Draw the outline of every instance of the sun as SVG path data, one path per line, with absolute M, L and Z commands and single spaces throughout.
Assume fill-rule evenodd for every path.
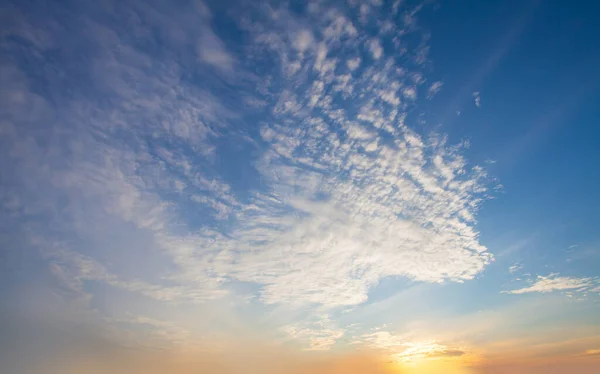
M 400 373 L 415 374 L 435 374 L 439 373 L 452 374 L 467 374 L 472 373 L 472 370 L 465 366 L 465 361 L 463 356 L 463 352 L 459 349 L 453 349 L 433 341 L 418 341 L 404 344 L 405 349 L 398 353 L 392 356 L 398 367 Z

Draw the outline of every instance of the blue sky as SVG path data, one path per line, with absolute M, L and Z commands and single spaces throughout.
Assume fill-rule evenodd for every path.
M 282 361 L 248 363 L 259 373 L 312 360 L 359 362 L 391 372 L 513 373 L 517 370 L 595 370 L 600 349 L 600 238 L 598 234 L 599 131 L 600 55 L 598 5 L 545 1 L 389 2 L 385 1 L 235 2 L 104 1 L 2 2 L 0 137 L 2 271 L 0 275 L 4 340 L 23 342 L 8 352 L 12 372 L 35 370 L 23 362 L 45 365 L 44 355 L 62 357 L 59 361 L 74 368 L 101 341 L 107 355 L 133 351 L 208 358 L 242 366 L 250 347 L 268 355 L 285 353 Z M 98 362 L 86 364 L 87 371 L 101 370 Z M 149 363 L 133 354 L 141 370 Z M 182 371 L 202 368 L 196 362 Z

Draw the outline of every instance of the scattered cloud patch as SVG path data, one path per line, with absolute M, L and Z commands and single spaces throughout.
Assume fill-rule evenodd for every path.
M 479 92 L 474 92 L 473 94 L 475 106 L 479 108 L 481 105 L 481 97 Z
M 212 30 L 206 28 L 199 39 L 197 49 L 198 56 L 201 61 L 220 69 L 232 70 L 234 59 L 227 50 L 223 42 L 216 36 Z
M 535 292 L 546 293 L 556 291 L 573 291 L 577 292 L 590 291 L 597 282 L 597 280 L 590 278 L 562 277 L 557 273 L 553 273 L 546 276 L 539 275 L 530 286 L 519 289 L 508 291 L 503 291 L 503 293 L 516 294 L 532 293 Z
M 413 87 L 406 87 L 408 88 L 404 88 L 402 92 L 404 96 L 405 97 L 412 100 L 416 99 L 417 95 L 416 89 Z
M 368 44 L 369 51 L 370 51 L 373 58 L 373 59 L 377 60 L 381 58 L 383 54 L 383 48 L 380 43 L 379 39 L 374 38 L 369 41 Z
M 509 267 L 509 273 L 513 274 L 517 272 L 523 268 L 523 265 L 519 263 L 518 263 Z
M 441 89 L 443 85 L 443 82 L 439 81 L 435 81 L 428 89 L 428 98 L 431 98 L 437 94 Z
M 337 328 L 331 320 L 329 316 L 325 315 L 315 321 L 305 323 L 290 325 L 283 327 L 282 330 L 284 332 L 293 339 L 302 341 L 305 340 L 308 342 L 308 346 L 307 350 L 316 351 L 325 351 L 330 350 L 337 340 L 344 336 L 344 330 Z
M 356 70 L 360 65 L 361 64 L 361 60 L 360 57 L 356 57 L 347 60 L 346 63 L 349 69 L 352 71 Z
M 305 53 L 311 46 L 313 42 L 313 37 L 312 33 L 308 30 L 300 30 L 296 35 L 293 44 L 296 49 L 299 53 Z

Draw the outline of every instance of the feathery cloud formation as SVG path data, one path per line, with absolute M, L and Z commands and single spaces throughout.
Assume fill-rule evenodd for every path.
M 236 284 L 252 285 L 251 295 L 262 304 L 307 308 L 317 315 L 367 301 L 370 290 L 386 277 L 403 277 L 416 282 L 461 282 L 473 279 L 492 260 L 475 227 L 478 208 L 488 195 L 485 169 L 468 163 L 462 155 L 465 144 L 450 145 L 444 135 L 419 133 L 407 118 L 419 100 L 438 91 L 442 83 L 429 83 L 423 72 L 428 53 L 427 38 L 419 29 L 416 17 L 420 7 L 390 7 L 386 27 L 376 28 L 382 10 L 358 5 L 348 11 L 314 2 L 302 18 L 285 7 L 244 5 L 233 20 L 247 43 L 235 50 L 211 25 L 211 12 L 201 2 L 193 5 L 130 1 L 111 8 L 93 5 L 72 17 L 56 10 L 53 21 L 13 9 L 15 16 L 2 42 L 2 51 L 31 59 L 32 70 L 43 66 L 51 91 L 38 92 L 34 74 L 13 61 L 3 61 L 2 74 L 8 78 L 1 94 L 14 105 L 2 106 L 2 169 L 14 183 L 3 191 L 4 230 L 18 229 L 20 244 L 47 260 L 48 272 L 62 285 L 65 297 L 79 300 L 89 307 L 94 295 L 85 284 L 95 282 L 164 303 L 206 303 L 233 294 Z M 316 325 L 301 321 L 283 329 L 316 349 L 328 349 L 345 334 L 335 323 Z M 71 57 L 75 50 L 87 60 L 74 63 Z M 28 42 L 25 49 L 13 44 L 16 39 Z M 43 57 L 51 51 L 56 54 L 50 63 Z
M 559 276 L 559 273 L 553 273 L 546 276 L 538 275 L 537 277 L 531 286 L 509 291 L 503 291 L 504 293 L 517 294 L 536 292 L 546 293 L 547 292 L 571 290 L 578 292 L 590 291 L 594 292 L 594 286 L 598 284 L 598 280 L 593 278 L 583 278 Z

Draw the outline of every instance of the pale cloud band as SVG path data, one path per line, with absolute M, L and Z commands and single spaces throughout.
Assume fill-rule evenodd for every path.
M 558 291 L 588 292 L 596 292 L 600 291 L 600 281 L 595 278 L 582 278 L 561 276 L 557 273 L 553 273 L 546 276 L 538 275 L 537 277 L 530 286 L 519 289 L 508 291 L 503 291 L 503 293 L 520 294 L 537 292 L 544 293 Z

